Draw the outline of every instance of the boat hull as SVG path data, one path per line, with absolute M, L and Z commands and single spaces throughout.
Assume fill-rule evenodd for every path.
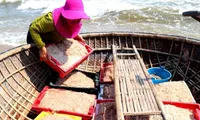
M 77 67 L 76 69 L 93 73 L 99 72 L 101 63 L 111 56 L 112 56 L 112 52 L 111 45 L 115 45 L 118 49 L 122 50 L 133 50 L 133 46 L 135 45 L 143 60 L 145 64 L 146 68 L 153 67 L 163 66 L 167 69 L 172 73 L 172 77 L 171 81 L 177 81 L 184 80 L 190 89 L 195 99 L 199 104 L 200 100 L 200 81 L 200 41 L 196 39 L 188 38 L 180 36 L 146 33 L 108 32 L 110 33 L 86 33 L 82 35 L 86 41 L 86 43 L 94 49 L 94 52 L 89 56 L 87 60 Z M 44 63 L 39 61 L 39 56 L 37 46 L 28 44 L 17 47 L 0 54 L 0 72 L 1 70 L 0 79 L 0 102 L 0 119 L 32 119 L 36 113 L 30 110 L 33 103 L 36 98 L 44 87 L 44 86 L 49 84 L 50 80 L 58 76 L 49 66 Z

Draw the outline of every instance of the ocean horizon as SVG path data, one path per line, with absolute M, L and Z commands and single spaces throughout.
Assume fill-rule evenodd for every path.
M 200 23 L 197 21 L 189 17 L 183 17 L 182 14 L 185 11 L 198 11 L 200 7 L 200 3 L 199 0 L 167 0 L 163 1 L 159 0 L 136 0 L 138 1 L 130 0 L 83 0 L 86 13 L 92 18 L 89 20 L 83 20 L 83 28 L 81 29 L 81 33 L 90 32 L 101 32 L 118 31 L 139 32 L 143 32 L 161 34 L 167 34 L 193 38 L 200 40 Z M 30 24 L 35 18 L 56 8 L 64 5 L 65 0 L 0 0 L 0 46 L 5 46 L 0 48 L 0 52 L 10 48 L 24 44 L 26 44 L 26 35 Z

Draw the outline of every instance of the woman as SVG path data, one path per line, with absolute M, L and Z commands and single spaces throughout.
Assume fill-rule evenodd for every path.
M 72 38 L 77 40 L 84 41 L 84 39 L 78 34 L 82 26 L 82 24 L 81 20 L 84 19 L 90 19 L 84 11 L 84 8 L 82 0 L 67 0 L 64 6 L 56 9 L 51 12 L 50 12 L 35 19 L 31 24 L 29 28 L 29 30 L 27 38 L 27 43 L 35 43 L 36 45 L 40 50 L 40 56 L 42 60 L 46 60 L 47 58 L 47 50 L 45 46 L 47 44 L 54 42 L 58 42 L 62 40 L 65 40 L 65 38 Z

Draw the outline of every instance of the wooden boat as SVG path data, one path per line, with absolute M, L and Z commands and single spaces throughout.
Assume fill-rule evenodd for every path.
M 179 36 L 161 34 L 145 33 L 110 32 L 108 33 L 88 33 L 82 34 L 87 44 L 91 46 L 95 51 L 89 56 L 87 60 L 80 65 L 77 69 L 84 71 L 94 73 L 99 71 L 101 63 L 105 60 L 106 56 L 112 54 L 111 45 L 114 45 L 123 50 L 132 50 L 134 45 L 135 45 L 139 53 L 145 64 L 146 68 L 158 66 L 165 66 L 172 74 L 172 81 L 185 81 L 190 89 L 197 103 L 200 103 L 200 41 L 196 39 Z M 54 73 L 52 69 L 44 63 L 39 61 L 39 57 L 38 50 L 34 45 L 29 44 L 20 46 L 5 52 L 0 55 L 0 102 L 0 119 L 8 120 L 31 119 L 35 116 L 35 111 L 31 111 L 31 107 L 34 101 L 46 84 L 47 86 L 49 82 L 54 76 Z

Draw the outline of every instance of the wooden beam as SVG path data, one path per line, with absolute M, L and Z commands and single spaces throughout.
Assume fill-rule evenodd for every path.
M 161 113 L 161 111 L 156 111 L 158 112 L 141 112 L 129 113 L 127 112 L 123 114 L 126 116 L 134 116 L 145 115 L 143 116 L 148 115 L 160 115 Z
M 150 84 L 149 84 L 153 92 L 155 98 L 157 102 L 158 106 L 160 109 L 162 113 L 163 119 L 166 120 L 167 120 L 165 114 L 165 109 L 164 111 L 163 107 L 164 109 L 163 104 L 160 99 L 159 99 L 155 89 L 152 82 L 150 80 Z M 145 73 L 146 78 L 151 78 L 148 73 L 146 69 L 145 65 L 138 52 L 135 46 L 133 46 L 135 52 L 137 57 L 139 60 L 144 73 Z
M 117 59 L 116 50 L 114 45 L 112 45 L 113 56 L 114 70 L 114 74 L 113 78 L 114 76 L 114 81 L 115 95 L 116 110 L 117 114 L 117 120 L 124 120 L 123 110 L 122 109 L 122 105 L 120 97 L 121 94 L 120 91 L 119 81 L 117 71 L 118 67 L 117 69 L 117 65 L 116 62 L 117 64 Z

